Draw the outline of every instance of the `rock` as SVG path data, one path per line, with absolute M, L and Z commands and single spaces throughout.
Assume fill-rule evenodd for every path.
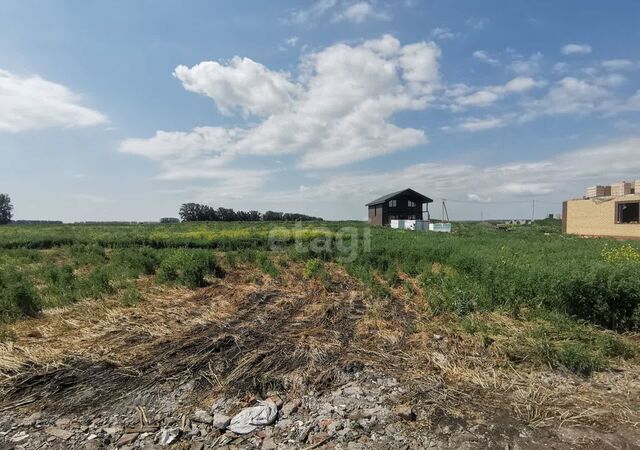
M 61 428 L 68 428 L 71 424 L 72 423 L 71 419 L 67 418 L 61 418 L 55 421 L 55 423 L 56 427 Z
M 84 450 L 99 450 L 101 447 L 101 445 L 99 441 L 97 440 L 90 440 L 84 444 Z
M 262 446 L 261 448 L 264 450 L 274 450 L 278 447 L 272 438 L 268 438 L 263 441 Z
M 200 410 L 196 410 L 192 419 L 195 422 L 207 424 L 211 425 L 213 423 L 214 419 L 207 411 L 199 409 Z
M 347 396 L 360 396 L 364 394 L 364 393 L 363 389 L 358 386 L 348 386 L 342 389 L 342 393 Z
M 300 406 L 301 404 L 301 400 L 299 399 L 296 399 L 289 401 L 284 404 L 281 409 L 282 415 L 282 417 L 287 417 L 296 412 Z
M 58 438 L 62 440 L 67 440 L 73 436 L 73 433 L 59 428 L 54 427 L 50 427 L 45 429 L 45 432 L 50 435 L 54 437 Z
M 327 426 L 327 432 L 330 436 L 334 436 L 340 430 L 344 427 L 342 421 L 334 421 Z
M 277 394 L 273 394 L 268 397 L 267 400 L 271 400 L 276 406 L 279 410 L 280 409 L 283 407 L 283 401 L 281 397 Z
M 112 436 L 117 434 L 121 432 L 121 428 L 119 427 L 105 427 L 101 429 L 107 434 Z
M 231 419 L 229 416 L 219 413 L 215 413 L 212 419 L 212 423 L 213 427 L 219 430 L 223 430 L 226 429 L 229 424 Z
M 24 440 L 29 438 L 29 434 L 28 434 L 24 431 L 20 431 L 11 437 L 10 440 L 11 442 L 18 443 Z
M 290 419 L 282 419 L 280 420 L 279 420 L 275 426 L 276 426 L 276 428 L 289 431 L 293 428 L 293 421 Z
M 180 428 L 174 427 L 172 428 L 163 428 L 156 433 L 156 438 L 159 445 L 166 446 L 171 444 L 176 441 L 179 437 L 181 433 Z
M 204 443 L 200 442 L 195 442 L 191 444 L 190 450 L 203 450 L 204 448 Z
M 395 410 L 396 413 L 401 419 L 409 421 L 415 421 L 416 419 L 416 415 L 412 407 L 408 405 L 400 405 L 402 406 L 398 406 Z
M 42 415 L 42 413 L 40 412 L 36 412 L 23 419 L 20 423 L 20 425 L 25 426 L 31 426 L 35 425 L 37 421 L 41 419 Z
M 140 433 L 127 433 L 120 437 L 120 439 L 116 442 L 116 446 L 121 447 L 132 443 L 138 438 L 139 434 Z
M 317 432 L 319 433 L 315 433 L 309 437 L 309 443 L 311 444 L 318 445 L 324 442 L 329 439 L 329 434 L 326 432 Z

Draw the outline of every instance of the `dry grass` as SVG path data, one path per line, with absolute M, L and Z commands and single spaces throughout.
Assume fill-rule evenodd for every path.
M 390 287 L 391 299 L 370 298 L 362 285 L 334 264 L 326 265 L 327 278 L 303 280 L 302 264 L 292 263 L 277 278 L 261 274 L 257 269 L 242 264 L 228 271 L 227 277 L 195 292 L 186 289 L 161 287 L 148 283 L 142 288 L 145 300 L 133 307 L 126 307 L 116 298 L 77 304 L 65 309 L 47 311 L 41 318 L 16 322 L 7 328 L 13 339 L 0 344 L 0 391 L 13 401 L 40 395 L 51 405 L 79 407 L 89 386 L 93 396 L 106 395 L 110 389 L 126 395 L 190 379 L 202 382 L 201 402 L 224 390 L 262 392 L 274 387 L 297 393 L 311 386 L 318 390 L 340 380 L 343 366 L 357 360 L 374 369 L 395 377 L 411 388 L 406 398 L 427 411 L 426 427 L 444 416 L 480 422 L 503 410 L 516 420 L 538 427 L 588 425 L 610 430 L 621 424 L 636 426 L 640 423 L 640 372 L 636 361 L 619 362 L 617 371 L 598 372 L 588 379 L 525 362 L 515 366 L 508 357 L 509 333 L 494 336 L 489 346 L 482 336 L 466 333 L 456 315 L 434 315 L 429 306 L 429 292 L 422 292 L 416 281 L 400 273 L 401 284 Z M 515 335 L 537 325 L 496 313 L 486 313 L 481 320 Z M 59 399 L 54 388 L 61 378 L 72 383 Z M 104 391 L 96 390 L 96 383 L 104 383 Z

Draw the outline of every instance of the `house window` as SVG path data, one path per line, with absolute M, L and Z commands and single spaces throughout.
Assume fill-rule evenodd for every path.
M 415 207 L 416 205 L 417 204 L 413 201 L 409 200 L 408 202 L 408 206 L 411 207 Z
M 407 218 L 407 220 L 414 220 L 416 219 L 415 215 L 408 215 Z
M 397 205 L 397 200 L 391 200 L 388 202 L 389 206 L 390 207 L 396 207 Z
M 626 202 L 624 203 L 618 203 L 616 210 L 616 223 L 625 224 L 640 224 L 640 202 Z

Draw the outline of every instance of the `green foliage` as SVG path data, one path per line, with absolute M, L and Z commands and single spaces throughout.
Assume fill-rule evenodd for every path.
M 177 250 L 168 250 L 164 253 L 158 269 L 157 277 L 160 282 L 169 283 L 176 283 L 184 285 L 190 288 L 194 288 L 206 286 L 206 275 L 222 276 L 223 272 L 217 263 L 213 252 L 206 250 L 193 250 L 179 249 Z
M 585 345 L 581 343 L 570 343 L 562 346 L 554 352 L 553 358 L 556 365 L 562 366 L 575 373 L 585 376 L 589 376 L 595 371 L 601 370 L 607 366 L 602 357 L 592 351 Z
M 112 264 L 123 268 L 129 276 L 134 277 L 142 275 L 151 275 L 155 274 L 160 262 L 157 250 L 149 247 L 145 247 L 135 248 L 131 248 L 119 249 L 115 251 L 111 259 Z
M 16 319 L 25 316 L 35 316 L 42 308 L 42 302 L 40 297 L 30 280 L 22 273 L 14 269 L 8 268 L 4 268 L 0 273 L 0 322 L 4 322 Z
M 143 298 L 133 283 L 129 283 L 126 288 L 122 297 L 122 304 L 128 307 L 132 307 L 138 304 Z
M 303 271 L 303 276 L 305 279 L 318 278 L 324 278 L 325 272 L 324 265 L 322 261 L 316 258 L 307 260 L 304 266 Z
M 258 252 L 256 255 L 255 261 L 259 268 L 266 274 L 267 274 L 273 278 L 279 277 L 280 273 L 277 267 L 276 267 L 268 253 L 264 252 Z
M 98 266 L 92 270 L 86 278 L 83 278 L 78 281 L 78 296 L 81 298 L 99 298 L 105 295 L 113 293 L 115 290 L 111 283 L 112 277 L 112 273 L 107 266 Z
M 106 254 L 104 248 L 97 244 L 75 244 L 70 247 L 71 253 L 77 266 L 94 265 L 104 262 L 106 258 Z
M 6 194 L 0 194 L 0 225 L 2 225 L 10 223 L 12 216 L 13 204 L 12 206 L 10 197 Z

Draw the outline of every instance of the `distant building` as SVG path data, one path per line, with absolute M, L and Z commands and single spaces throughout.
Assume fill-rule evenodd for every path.
M 368 208 L 368 222 L 373 225 L 390 225 L 391 220 L 429 220 L 428 204 L 434 200 L 411 189 L 405 189 L 388 194 L 374 200 L 366 205 Z
M 614 184 L 610 186 L 600 186 L 589 189 L 585 198 L 569 200 L 564 202 L 562 216 L 564 233 L 588 236 L 607 236 L 625 238 L 640 238 L 640 190 L 640 181 L 634 183 L 624 182 Z M 611 195 L 597 195 L 605 192 Z

